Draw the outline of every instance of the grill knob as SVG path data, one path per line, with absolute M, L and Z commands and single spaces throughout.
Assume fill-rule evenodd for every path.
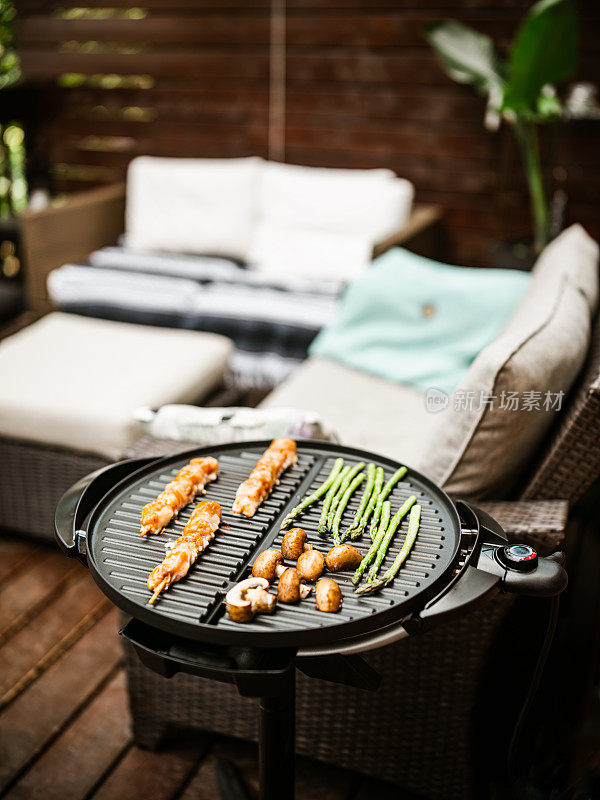
M 538 563 L 538 558 L 536 550 L 530 546 L 525 544 L 516 544 L 501 548 L 496 551 L 496 556 L 499 562 L 504 566 L 510 569 L 518 571 L 530 571 L 536 568 Z

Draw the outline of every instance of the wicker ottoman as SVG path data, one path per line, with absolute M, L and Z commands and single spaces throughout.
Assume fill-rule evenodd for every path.
M 60 495 L 82 476 L 108 463 L 119 460 L 140 434 L 132 413 L 141 406 L 155 407 L 168 403 L 200 401 L 220 383 L 232 346 L 227 338 L 206 333 L 169 330 L 93 319 L 54 312 L 0 342 L 0 468 L 0 527 L 33 537 L 53 538 L 54 511 Z

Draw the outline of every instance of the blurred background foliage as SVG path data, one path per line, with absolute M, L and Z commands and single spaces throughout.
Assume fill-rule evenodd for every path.
M 25 171 L 25 158 L 24 129 L 18 121 L 0 119 L 0 219 L 7 219 L 20 213 L 27 207 L 27 185 Z M 14 48 L 13 31 L 13 23 L 15 12 L 12 2 L 8 0 L 0 0 L 0 90 L 5 90 L 16 85 L 20 78 L 19 60 Z
M 0 89 L 10 86 L 16 83 L 20 77 L 19 60 L 14 48 L 13 31 L 12 25 L 15 14 L 13 4 L 8 0 L 0 0 Z

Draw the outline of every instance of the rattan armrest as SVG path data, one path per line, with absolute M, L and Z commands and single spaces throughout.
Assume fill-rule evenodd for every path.
M 35 312 L 29 311 L 25 311 L 15 318 L 7 322 L 2 326 L 0 326 L 0 340 L 12 335 L 36 321 L 41 315 Z
M 538 500 L 534 501 L 518 500 L 519 501 L 480 502 L 476 504 L 497 520 L 503 527 L 511 541 L 520 541 L 530 544 L 538 549 L 541 554 L 548 554 L 554 552 L 560 547 L 565 537 L 569 507 L 567 500 Z
M 432 258 L 442 258 L 442 209 L 435 205 L 415 205 L 406 225 L 380 242 L 376 243 L 373 249 L 373 258 L 378 256 L 395 246 L 402 246 L 420 255 Z
M 20 220 L 25 269 L 26 294 L 29 309 L 43 314 L 50 309 L 46 286 L 48 273 L 68 262 L 76 263 L 86 258 L 92 251 L 115 243 L 124 229 L 125 184 L 114 184 L 72 195 L 64 199 L 58 200 L 42 210 L 25 212 Z

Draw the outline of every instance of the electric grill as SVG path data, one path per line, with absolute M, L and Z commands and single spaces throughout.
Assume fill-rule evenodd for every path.
M 278 527 L 288 512 L 326 479 L 337 456 L 349 464 L 371 461 L 384 468 L 387 479 L 400 464 L 364 451 L 321 442 L 298 442 L 298 463 L 286 471 L 270 496 L 251 519 L 232 514 L 231 507 L 237 489 L 269 444 L 268 440 L 198 448 L 160 459 L 135 459 L 106 467 L 80 480 L 62 498 L 56 512 L 56 537 L 63 551 L 84 563 L 103 592 L 131 619 L 121 631 L 145 665 L 167 678 L 180 671 L 235 684 L 242 695 L 260 698 L 260 800 L 293 798 L 294 716 L 295 667 L 312 676 L 376 691 L 380 678 L 359 654 L 415 634 L 482 603 L 499 591 L 541 596 L 558 595 L 567 584 L 560 554 L 541 559 L 528 545 L 509 545 L 503 529 L 487 514 L 466 502 L 454 502 L 428 478 L 411 469 L 389 496 L 394 510 L 412 493 L 422 507 L 420 531 L 409 557 L 392 583 L 373 595 L 355 595 L 350 573 L 335 573 L 343 594 L 343 608 L 336 614 L 319 613 L 312 597 L 294 606 L 279 604 L 274 615 L 259 615 L 251 623 L 232 623 L 225 611 L 224 597 L 230 587 L 250 575 L 255 555 L 270 546 L 279 548 L 283 534 Z M 165 557 L 165 544 L 178 538 L 191 513 L 191 505 L 158 536 L 139 537 L 140 509 L 157 495 L 192 456 L 212 455 L 219 460 L 220 477 L 207 487 L 205 498 L 220 502 L 224 516 L 220 530 L 183 581 L 175 583 L 150 607 L 146 582 L 149 572 Z M 317 502 L 294 521 L 308 532 L 310 542 L 325 553 L 333 544 L 316 531 L 321 507 Z M 394 559 L 402 543 L 405 524 L 395 536 L 381 570 Z M 360 498 L 359 490 L 346 509 L 344 521 L 352 519 Z M 367 533 L 355 543 L 365 553 L 371 543 Z

